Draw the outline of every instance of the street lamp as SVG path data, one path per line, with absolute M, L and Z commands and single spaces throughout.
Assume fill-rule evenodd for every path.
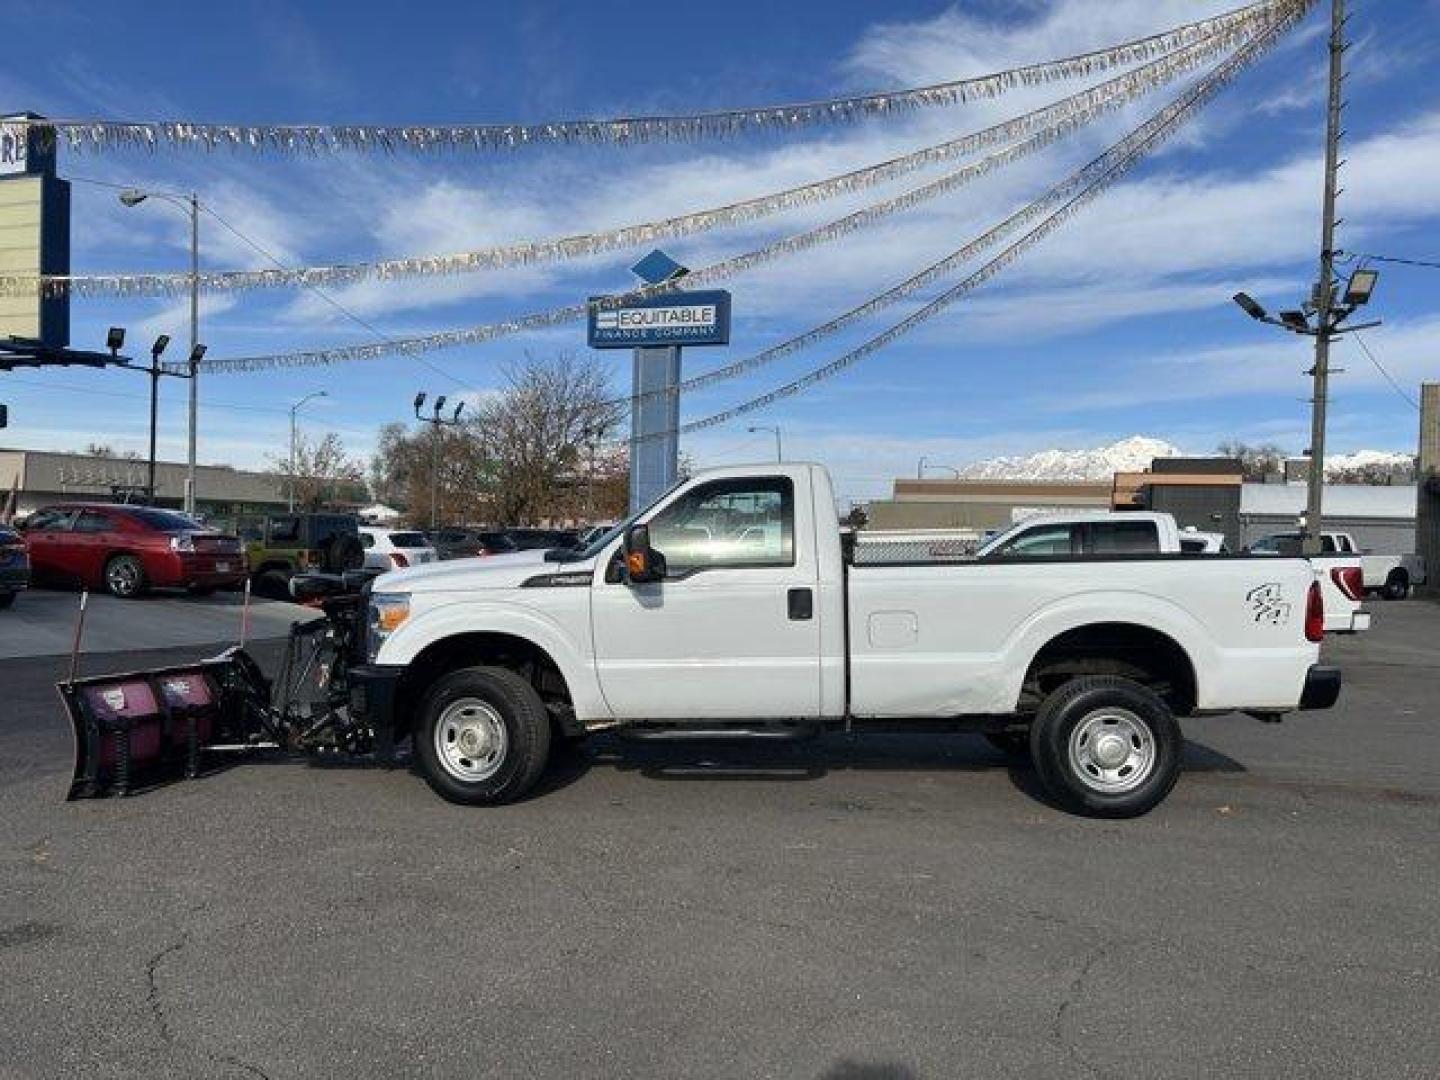
M 1308 300 L 1297 310 L 1287 310 L 1274 317 L 1256 300 L 1242 291 L 1231 298 L 1252 319 L 1314 340 L 1315 363 L 1308 373 L 1313 381 L 1310 462 L 1307 480 L 1307 506 L 1303 528 L 1303 554 L 1319 554 L 1321 549 L 1325 429 L 1328 399 L 1329 345 L 1340 335 L 1380 325 L 1379 320 L 1352 325 L 1341 325 L 1357 310 L 1369 302 L 1378 282 L 1378 271 L 1361 268 L 1353 272 L 1343 292 L 1337 299 L 1337 282 L 1329 274 L 1332 253 L 1327 250 L 1322 261 L 1326 268 Z
M 421 391 L 416 394 L 413 403 L 413 410 L 417 420 L 432 425 L 432 460 L 430 526 L 432 531 L 438 527 L 439 484 L 441 450 L 441 439 L 440 428 L 445 427 L 458 427 L 464 406 L 464 400 L 457 402 L 449 419 L 441 415 L 447 400 L 446 394 L 438 396 L 434 402 L 432 415 L 426 416 L 421 413 L 421 409 L 427 399 L 427 392 Z
M 199 204 L 197 195 L 192 192 L 187 196 L 165 191 L 130 188 L 119 193 L 119 200 L 124 206 L 132 208 L 153 197 L 170 203 L 190 214 L 190 355 L 188 365 L 189 390 L 187 472 L 184 506 L 185 513 L 193 514 L 195 508 L 198 404 L 198 363 L 204 352 L 199 342 Z
M 749 426 L 748 431 L 753 434 L 764 431 L 773 433 L 775 438 L 776 456 L 777 463 L 783 460 L 781 430 L 779 426 L 758 425 L 758 426 Z
M 325 389 L 310 393 L 290 406 L 290 442 L 289 465 L 289 486 L 287 505 L 289 511 L 293 512 L 295 508 L 298 446 L 297 412 L 309 401 L 321 397 L 329 397 Z
M 955 479 L 960 479 L 960 473 L 958 469 L 952 466 L 940 464 L 930 464 L 925 457 L 921 457 L 919 466 L 916 477 L 923 480 L 926 470 L 933 470 L 942 469 L 950 472 Z

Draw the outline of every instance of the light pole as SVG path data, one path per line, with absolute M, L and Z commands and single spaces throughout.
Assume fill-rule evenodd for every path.
M 445 395 L 438 396 L 434 402 L 432 415 L 426 416 L 420 412 L 427 398 L 427 392 L 421 391 L 416 394 L 413 404 L 414 413 L 417 420 L 432 425 L 432 465 L 431 488 L 430 525 L 432 532 L 438 527 L 439 479 L 441 456 L 441 427 L 459 427 L 464 401 L 458 402 L 449 418 L 442 417 L 442 412 L 447 400 Z
M 605 437 L 608 427 L 605 422 L 586 426 L 581 430 L 581 437 L 588 443 L 588 467 L 586 497 L 586 514 L 587 524 L 593 525 L 595 520 L 595 484 L 598 443 Z
M 1321 246 L 1319 276 L 1310 298 L 1297 310 L 1279 312 L 1279 319 L 1271 318 L 1260 304 L 1243 292 L 1235 295 L 1234 301 L 1253 318 L 1314 339 L 1314 364 L 1309 373 L 1312 377 L 1312 426 L 1306 512 L 1302 550 L 1307 556 L 1321 553 L 1323 487 L 1330 342 L 1340 334 L 1379 324 L 1375 322 L 1342 328 L 1340 323 L 1371 298 L 1379 274 L 1362 268 L 1353 272 L 1342 300 L 1336 303 L 1335 254 L 1336 205 L 1339 193 L 1338 174 L 1344 162 L 1339 158 L 1343 97 L 1346 13 L 1344 0 L 1331 0 L 1331 30 L 1328 43 L 1329 67 Z
M 295 508 L 297 469 L 297 455 L 298 439 L 297 414 L 300 408 L 313 398 L 328 397 L 327 391 L 321 390 L 309 394 L 290 406 L 290 431 L 289 478 L 287 506 L 292 514 Z
M 757 425 L 759 426 L 749 426 L 748 431 L 753 434 L 764 431 L 773 433 L 775 438 L 776 456 L 777 462 L 783 461 L 781 430 L 779 426 Z
M 184 507 L 186 513 L 193 514 L 195 508 L 198 402 L 198 363 L 205 353 L 199 342 L 199 204 L 197 195 L 192 192 L 187 196 L 165 191 L 130 188 L 120 193 L 119 200 L 124 206 L 133 207 L 152 197 L 172 203 L 188 213 L 190 218 L 190 351 L 188 363 L 189 392 L 188 423 L 187 473 Z
M 1358 268 L 1352 275 L 1342 297 L 1337 301 L 1335 297 L 1337 283 L 1332 277 L 1324 276 L 1316 283 L 1312 296 L 1299 309 L 1280 312 L 1278 318 L 1270 316 L 1264 307 L 1243 291 L 1234 295 L 1233 300 L 1252 318 L 1296 334 L 1313 338 L 1315 342 L 1315 363 L 1308 373 L 1313 381 L 1310 459 L 1307 481 L 1307 509 L 1302 535 L 1302 553 L 1312 555 L 1321 553 L 1324 452 L 1329 369 L 1329 343 L 1339 335 L 1380 325 L 1379 320 L 1348 326 L 1341 325 L 1351 314 L 1369 301 L 1378 281 L 1378 272 Z M 1322 274 L 1333 274 L 1333 252 L 1327 250 L 1322 261 Z

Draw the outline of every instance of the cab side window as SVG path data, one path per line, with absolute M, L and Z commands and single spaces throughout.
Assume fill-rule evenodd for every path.
M 118 527 L 116 522 L 109 516 L 95 511 L 86 510 L 80 512 L 72 526 L 72 531 L 76 533 L 97 534 L 117 531 Z
M 25 523 L 25 531 L 29 532 L 40 531 L 59 531 L 66 528 L 74 514 L 73 510 L 66 510 L 48 509 L 39 511 L 29 517 Z
M 785 477 L 723 479 L 696 486 L 649 521 L 651 546 L 665 557 L 668 576 L 679 576 L 702 568 L 788 566 L 794 565 L 794 501 L 792 481 Z
M 1156 525 L 1148 521 L 1105 521 L 1090 523 L 1091 549 L 1094 554 L 1125 554 L 1156 553 L 1160 550 Z M 1204 545 L 1200 540 L 1200 551 Z

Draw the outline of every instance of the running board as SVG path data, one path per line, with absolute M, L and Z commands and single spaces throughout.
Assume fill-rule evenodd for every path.
M 821 731 L 819 724 L 749 727 L 740 726 L 700 727 L 633 727 L 620 729 L 618 735 L 628 740 L 647 742 L 743 741 L 797 742 L 815 738 Z

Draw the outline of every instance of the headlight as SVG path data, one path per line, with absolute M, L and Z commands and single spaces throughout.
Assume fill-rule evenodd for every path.
M 368 610 L 367 659 L 373 662 L 385 640 L 406 621 L 410 613 L 410 598 L 408 594 L 390 593 L 372 593 L 369 600 Z

